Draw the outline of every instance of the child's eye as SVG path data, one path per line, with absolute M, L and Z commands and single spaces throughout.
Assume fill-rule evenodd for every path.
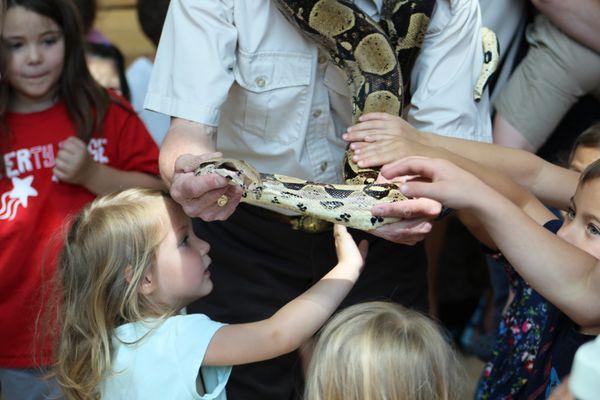
M 569 207 L 566 215 L 569 220 L 573 220 L 575 218 L 576 214 L 574 209 L 570 207 Z
M 188 235 L 185 235 L 181 241 L 180 240 L 179 247 L 186 246 L 187 246 L 189 237 Z
M 19 49 L 22 45 L 22 43 L 18 42 L 8 42 L 7 44 L 6 42 L 6 47 L 10 50 L 15 50 Z
M 54 44 L 58 41 L 58 38 L 54 37 L 48 37 L 50 38 L 45 38 L 42 40 L 42 44 L 46 46 L 50 46 Z
M 587 229 L 590 234 L 595 236 L 600 235 L 600 228 L 593 224 L 588 224 Z

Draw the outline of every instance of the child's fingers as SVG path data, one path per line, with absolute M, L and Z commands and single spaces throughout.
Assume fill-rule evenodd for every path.
M 405 220 L 422 219 L 428 219 L 436 217 L 441 212 L 441 204 L 434 200 L 422 198 L 416 198 L 397 202 L 379 204 L 373 207 L 371 211 L 374 216 L 389 217 L 399 218 Z
M 334 224 L 333 233 L 337 241 L 337 239 L 342 237 L 342 235 L 348 235 L 348 232 L 346 226 L 339 224 Z
M 371 149 L 363 154 L 361 154 L 353 158 L 359 167 L 363 168 L 367 168 L 371 167 L 384 165 L 395 161 L 399 158 L 398 154 L 394 151 L 388 148 L 389 149 Z
M 55 161 L 55 168 L 56 170 L 61 172 L 62 173 L 69 173 L 71 169 L 72 168 L 69 168 L 71 164 L 66 160 L 61 158 L 57 158 Z
M 386 122 L 381 120 L 369 120 L 367 121 L 359 122 L 356 124 L 347 128 L 347 133 L 356 133 L 373 130 L 380 130 L 386 127 Z
M 66 177 L 66 175 L 61 171 L 56 168 L 54 168 L 53 171 L 53 175 L 54 175 L 60 180 L 64 180 Z
M 400 190 L 403 194 L 409 197 L 420 198 L 424 197 L 425 198 L 441 201 L 439 197 L 438 190 L 436 190 L 436 183 L 428 182 L 413 181 L 409 181 L 401 185 Z
M 87 147 L 85 143 L 80 139 L 72 136 L 65 140 L 62 145 L 61 150 L 65 150 L 70 152 L 79 153 L 83 151 L 87 151 Z
M 414 156 L 412 157 L 408 157 L 383 166 L 381 169 L 381 174 L 386 178 L 391 179 L 397 176 L 410 175 L 416 175 L 428 178 L 434 177 L 437 172 L 438 165 L 436 163 L 434 159 L 423 157 Z
M 333 231 L 334 239 L 336 250 L 339 254 L 347 252 L 349 250 L 348 247 L 349 243 L 355 247 L 356 245 L 353 238 L 347 230 L 346 226 L 335 223 Z
M 363 142 L 368 135 L 370 131 L 355 132 L 353 131 L 354 132 L 347 131 L 349 132 L 343 134 L 342 137 L 345 141 L 351 142 L 352 144 L 355 142 Z
M 351 147 L 354 152 L 354 161 L 357 161 L 359 159 L 364 158 L 365 155 L 370 156 L 379 154 L 385 151 L 385 152 L 389 151 L 393 144 L 393 142 L 387 141 L 379 142 L 370 143 L 364 142 L 356 143 L 352 143 Z M 395 158 L 398 159 L 398 157 Z
M 360 116 L 359 121 L 381 120 L 391 120 L 398 119 L 399 117 L 386 113 L 382 112 L 372 112 Z

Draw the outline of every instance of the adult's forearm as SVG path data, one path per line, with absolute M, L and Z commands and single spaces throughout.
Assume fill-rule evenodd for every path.
M 173 118 L 168 132 L 161 146 L 159 160 L 160 173 L 166 184 L 170 187 L 174 172 L 175 161 L 183 154 L 199 155 L 215 151 L 216 143 L 217 128 L 215 127 L 194 122 L 177 118 Z
M 545 204 L 563 209 L 568 207 L 570 199 L 575 192 L 579 177 L 578 173 L 552 164 L 531 153 L 521 150 L 497 145 L 425 133 L 422 138 L 424 143 L 433 146 L 438 146 L 483 165 L 498 170 L 530 191 Z
M 598 53 L 600 53 L 600 26 L 597 24 L 600 19 L 600 0 L 532 0 L 532 2 L 538 10 L 544 14 L 549 20 L 570 37 L 575 40 Z

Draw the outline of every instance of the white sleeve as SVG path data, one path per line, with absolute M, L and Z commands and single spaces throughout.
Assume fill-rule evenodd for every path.
M 491 141 L 491 124 L 489 110 L 489 100 L 487 90 L 480 102 L 474 102 L 473 90 L 483 64 L 483 54 L 481 34 L 481 18 L 478 0 L 438 0 L 420 53 L 417 59 L 411 75 L 411 103 L 407 121 L 419 129 L 444 135 L 482 141 Z
M 170 5 L 163 29 L 144 107 L 151 110 L 213 126 L 218 124 L 220 108 L 225 101 L 230 87 L 234 79 L 233 72 L 237 39 L 237 31 L 233 23 L 233 6 L 231 0 L 172 0 Z

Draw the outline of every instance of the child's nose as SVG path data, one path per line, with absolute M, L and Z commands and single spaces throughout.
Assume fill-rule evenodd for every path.
M 210 244 L 207 242 L 203 240 L 196 237 L 195 240 L 195 244 L 196 248 L 200 253 L 204 255 L 208 253 L 210 250 Z
M 41 61 L 42 57 L 41 53 L 37 46 L 33 45 L 29 46 L 28 53 L 28 59 L 29 63 L 38 63 Z
M 576 234 L 577 230 L 574 222 L 570 223 L 566 223 L 558 230 L 557 235 L 558 236 L 564 240 L 572 244 L 576 244 Z
M 207 242 L 203 240 L 199 240 L 201 241 L 201 250 L 203 254 L 207 254 L 210 250 L 210 244 Z

